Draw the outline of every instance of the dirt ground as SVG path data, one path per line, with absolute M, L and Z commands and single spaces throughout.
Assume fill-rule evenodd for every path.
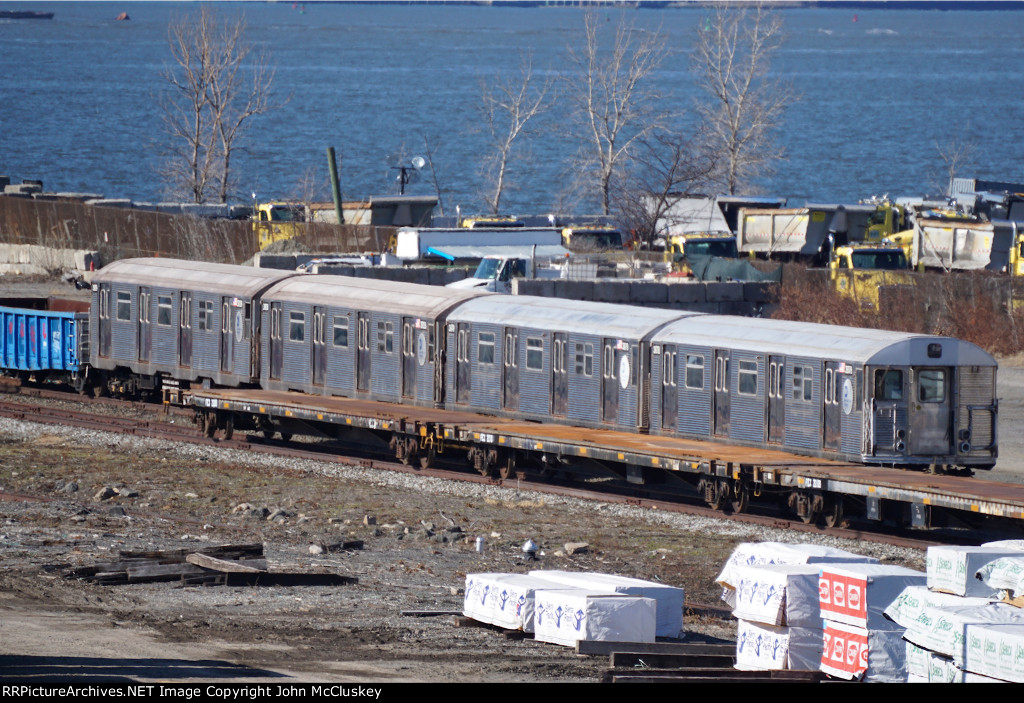
M 246 454 L 0 420 L 0 493 L 26 494 L 35 501 L 0 496 L 0 678 L 6 683 L 124 681 L 267 683 L 306 682 L 597 682 L 607 660 L 577 656 L 569 649 L 528 639 L 507 639 L 501 631 L 486 627 L 460 627 L 449 613 L 460 611 L 467 572 L 524 572 L 533 568 L 601 571 L 660 581 L 687 590 L 686 641 L 733 641 L 733 621 L 691 606 L 719 603 L 714 577 L 733 547 L 739 541 L 795 540 L 780 531 L 541 496 L 514 488 L 483 487 L 311 462 L 263 458 Z M 107 561 L 121 550 L 152 550 L 263 542 L 272 570 L 335 573 L 358 578 L 358 584 L 339 587 L 182 587 L 168 583 L 105 587 L 65 577 L 72 568 Z M 1003 452 L 996 470 L 984 478 L 1019 481 L 1024 473 L 1024 369 L 1009 365 L 1000 370 L 1000 436 Z M 923 570 L 922 554 L 879 548 L 867 543 L 834 544 Z M 319 545 L 363 539 L 363 550 L 315 553 Z M 538 562 L 526 562 L 519 546 L 529 538 L 542 545 Z M 563 544 L 587 542 L 585 554 L 567 555 Z M 106 486 L 121 489 L 117 497 L 102 500 L 96 493 Z M 484 553 L 475 552 L 476 537 L 484 538 Z

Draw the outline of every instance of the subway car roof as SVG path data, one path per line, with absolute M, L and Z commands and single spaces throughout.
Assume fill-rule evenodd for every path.
M 495 294 L 481 291 L 414 284 L 366 278 L 328 275 L 308 275 L 291 278 L 278 283 L 264 293 L 263 300 L 278 300 L 359 309 L 371 309 L 415 317 L 436 318 L 460 302 L 482 296 L 491 296 Z
M 102 268 L 93 277 L 93 283 L 118 282 L 174 289 L 199 290 L 218 294 L 242 297 L 252 297 L 273 283 L 284 278 L 300 275 L 295 272 L 235 265 L 161 258 L 138 258 L 115 261 Z
M 789 321 L 716 315 L 702 315 L 676 321 L 656 333 L 652 342 L 701 346 L 792 357 L 807 357 L 876 365 L 922 365 L 926 366 L 955 365 L 998 366 L 994 357 L 972 343 L 947 337 Z M 929 344 L 940 345 L 930 349 Z
M 658 328 L 681 317 L 702 315 L 697 313 L 657 308 L 636 307 L 616 304 L 532 296 L 517 296 L 497 295 L 466 302 L 449 316 L 449 322 L 468 321 L 518 327 L 536 328 L 626 339 L 642 339 Z

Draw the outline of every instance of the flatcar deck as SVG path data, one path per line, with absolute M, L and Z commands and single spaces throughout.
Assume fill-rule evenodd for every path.
M 315 396 L 295 392 L 225 389 L 205 390 L 195 389 L 185 392 L 185 402 L 199 410 L 269 418 L 275 421 L 356 427 L 377 432 L 436 439 L 442 443 L 548 454 L 559 457 L 585 458 L 641 470 L 658 470 L 691 475 L 690 478 L 722 478 L 765 488 L 854 497 L 869 501 L 891 501 L 925 509 L 937 508 L 1024 520 L 1024 485 L 1000 483 L 973 478 L 938 475 L 801 456 L 774 449 L 728 445 L 707 441 L 635 434 L 618 431 L 528 422 L 465 412 L 338 397 Z

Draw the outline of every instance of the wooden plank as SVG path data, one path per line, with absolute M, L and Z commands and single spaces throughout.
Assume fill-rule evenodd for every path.
M 613 652 L 610 656 L 610 665 L 614 668 L 700 668 L 704 669 L 717 668 L 732 668 L 735 663 L 735 650 L 730 654 L 696 654 Z
M 209 570 L 222 572 L 249 573 L 265 572 L 267 568 L 266 559 L 240 561 L 219 559 L 202 553 L 193 553 L 186 556 L 186 562 Z
M 716 668 L 700 669 L 693 669 L 640 669 L 629 672 L 618 670 L 605 671 L 603 682 L 689 682 L 714 683 L 718 682 L 769 683 L 821 682 L 827 677 L 822 671 L 781 670 L 751 671 L 728 668 Z
M 262 558 L 264 554 L 263 543 L 241 545 L 227 545 L 207 547 L 200 549 L 191 548 L 172 550 L 155 551 L 119 552 L 120 561 L 132 561 L 136 560 L 151 561 L 159 561 L 167 563 L 176 562 L 184 562 L 188 554 L 199 553 L 217 558 L 235 560 L 254 558 Z
M 735 653 L 736 643 L 701 643 L 667 642 L 644 643 L 589 640 L 579 640 L 576 646 L 576 654 L 606 656 L 614 652 L 653 653 L 715 654 L 722 654 Z
M 211 570 L 187 562 L 173 563 L 154 563 L 141 563 L 126 570 L 128 580 L 132 582 L 138 582 L 146 580 L 175 580 L 187 575 L 198 575 L 211 573 Z M 266 562 L 262 559 L 256 560 L 242 560 L 236 563 L 242 567 L 249 567 L 251 573 L 260 573 L 266 568 Z

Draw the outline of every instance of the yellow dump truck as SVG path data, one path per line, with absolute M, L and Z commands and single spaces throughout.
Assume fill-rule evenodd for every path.
M 292 201 L 279 201 L 257 204 L 253 214 L 253 228 L 258 236 L 259 246 L 261 250 L 275 242 L 296 237 L 305 232 L 305 225 L 309 220 L 308 208 L 304 203 Z
M 890 286 L 913 285 L 913 280 L 904 250 L 897 244 L 888 240 L 875 243 L 865 243 L 836 247 L 830 261 L 830 277 L 838 294 L 857 300 L 862 310 L 878 311 L 881 288 Z

